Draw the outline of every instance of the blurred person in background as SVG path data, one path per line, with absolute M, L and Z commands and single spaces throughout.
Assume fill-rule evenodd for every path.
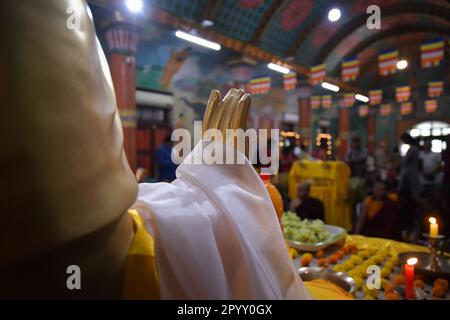
M 298 216 L 302 219 L 319 219 L 324 221 L 325 217 L 325 212 L 324 205 L 321 200 L 314 198 L 310 196 L 311 184 L 305 181 L 299 183 L 297 187 L 297 196 L 298 198 L 291 201 L 290 207 L 290 211 L 296 212 Z
M 172 147 L 171 134 L 167 134 L 163 142 L 159 147 L 156 152 L 157 176 L 158 181 L 163 182 L 171 182 L 177 178 L 175 173 L 177 166 L 172 160 L 171 156 L 172 152 Z
M 423 149 L 420 153 L 420 157 L 422 164 L 422 169 L 420 178 L 421 180 L 421 194 L 424 199 L 430 197 L 432 190 L 442 183 L 441 164 L 441 154 L 433 152 L 431 151 L 432 145 L 431 140 L 426 140 L 424 144 Z

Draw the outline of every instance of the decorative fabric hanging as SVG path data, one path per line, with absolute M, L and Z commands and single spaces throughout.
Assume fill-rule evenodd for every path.
M 410 86 L 404 86 L 400 87 L 397 87 L 396 90 L 396 98 L 397 102 L 405 102 L 409 101 L 411 93 L 411 89 Z
M 297 78 L 296 73 L 292 72 L 291 73 L 285 74 L 283 76 L 283 80 L 284 88 L 286 91 L 290 91 L 295 89 L 297 84 Z
M 311 100 L 311 108 L 314 109 L 320 108 L 321 102 L 321 97 L 319 96 L 312 96 L 310 102 Z
M 407 115 L 411 113 L 412 111 L 412 103 L 410 102 L 405 102 L 400 104 L 400 114 L 403 115 Z
M 390 104 L 382 104 L 380 107 L 380 115 L 382 116 L 386 116 L 391 114 L 392 110 L 392 105 Z
M 360 63 L 358 59 L 359 58 L 353 57 L 342 63 L 342 67 L 341 76 L 343 81 L 347 82 L 351 81 L 355 81 L 359 74 L 359 69 Z
M 426 113 L 431 113 L 436 111 L 437 109 L 437 100 L 435 99 L 425 100 L 425 109 Z
M 325 108 L 331 108 L 332 104 L 332 96 L 330 95 L 326 95 L 322 96 L 322 107 Z
M 396 65 L 398 60 L 398 56 L 399 54 L 398 50 L 390 50 L 392 51 L 387 51 L 383 53 L 380 53 L 378 57 L 379 65 L 379 74 L 383 76 L 396 73 L 397 69 Z
M 439 66 L 441 61 L 444 59 L 444 42 L 442 38 L 436 39 L 421 45 L 421 64 L 422 68 L 427 68 L 432 67 Z
M 428 85 L 428 97 L 431 98 L 436 98 L 441 96 L 443 92 L 444 86 L 444 85 L 443 81 L 435 81 L 433 82 L 429 82 Z
M 382 101 L 383 96 L 383 92 L 380 88 L 379 90 L 373 90 L 369 91 L 369 95 L 370 103 L 368 103 L 372 106 L 375 105 L 379 105 Z
M 369 109 L 368 105 L 361 105 L 358 110 L 360 118 L 361 117 L 366 117 L 368 114 Z
M 353 93 L 348 93 L 344 94 L 344 107 L 353 107 L 353 106 L 355 102 L 355 94 Z
M 310 78 L 311 84 L 315 85 L 318 84 L 324 80 L 326 76 L 326 69 L 324 64 L 320 64 L 322 65 L 313 66 L 310 71 Z
M 268 76 L 258 76 L 260 77 L 255 77 L 250 80 L 248 84 L 248 90 L 250 94 L 267 94 L 269 91 L 271 87 L 271 78 Z

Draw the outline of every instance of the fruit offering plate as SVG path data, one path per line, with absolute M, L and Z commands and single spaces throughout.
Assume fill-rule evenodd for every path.
M 286 239 L 287 242 L 290 247 L 294 248 L 299 251 L 316 252 L 320 250 L 323 250 L 328 247 L 343 241 L 347 235 L 346 230 L 342 228 L 337 226 L 328 225 L 324 224 L 324 230 L 328 232 L 330 235 L 326 241 L 314 243 L 304 243 L 297 241 Z
M 299 275 L 305 282 L 319 278 L 334 283 L 353 295 L 356 300 L 401 300 L 406 299 L 403 295 L 405 280 L 403 273 L 402 260 L 397 251 L 392 248 L 386 239 L 386 245 L 358 245 L 348 241 L 342 246 L 337 244 L 316 252 L 306 250 L 298 251 L 296 257 L 294 253 L 293 261 L 295 268 L 298 269 Z M 448 288 L 448 279 L 436 276 L 425 276 L 417 272 L 414 284 L 417 300 L 435 300 L 450 299 L 450 294 Z M 369 276 L 367 272 L 368 266 L 378 266 L 380 270 L 380 289 L 369 289 L 366 284 Z

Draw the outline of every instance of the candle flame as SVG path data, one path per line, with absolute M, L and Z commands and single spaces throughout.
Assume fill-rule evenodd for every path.
M 436 224 L 437 220 L 436 222 L 436 218 L 432 217 L 431 218 L 430 216 L 429 221 L 431 224 Z
M 414 257 L 412 258 L 410 258 L 407 260 L 407 264 L 410 265 L 415 265 L 418 261 L 418 259 Z

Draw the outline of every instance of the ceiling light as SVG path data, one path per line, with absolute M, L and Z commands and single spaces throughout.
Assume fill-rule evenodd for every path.
M 362 102 L 366 103 L 369 102 L 369 98 L 366 96 L 359 94 L 355 94 L 355 99 Z
M 408 64 L 408 62 L 407 61 L 403 59 L 404 60 L 399 60 L 396 65 L 397 69 L 402 70 L 406 68 L 407 68 Z
M 142 0 L 126 0 L 126 2 L 125 3 L 129 11 L 136 13 L 142 11 L 143 5 L 143 4 Z
M 322 81 L 321 86 L 326 89 L 334 92 L 337 92 L 341 89 L 338 86 L 327 82 L 323 82 Z
M 284 74 L 288 74 L 290 71 L 288 68 L 272 63 L 267 64 L 268 68 L 273 70 Z
M 178 30 L 175 34 L 177 37 L 182 39 L 208 48 L 217 51 L 221 49 L 221 46 L 217 43 L 195 36 L 192 35 L 182 31 Z
M 339 9 L 335 8 L 334 8 L 329 11 L 328 16 L 329 21 L 334 22 L 339 20 L 341 16 L 341 12 Z
M 204 28 L 210 27 L 214 25 L 214 22 L 211 20 L 206 19 L 201 22 L 202 27 L 206 27 Z

